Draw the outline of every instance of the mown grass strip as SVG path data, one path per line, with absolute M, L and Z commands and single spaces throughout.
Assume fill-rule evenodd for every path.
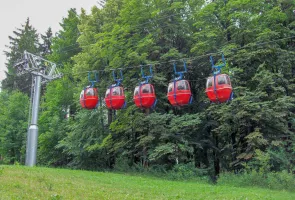
M 112 173 L 105 173 L 74 170 L 43 168 L 35 167 L 31 168 L 20 166 L 4 166 L 0 176 L 0 200 L 13 199 L 103 199 L 192 199 L 274 199 L 295 199 L 295 193 L 291 193 L 286 191 L 277 191 L 258 188 L 244 188 L 222 185 L 212 185 L 204 183 L 193 182 L 170 181 L 144 176 L 145 177 Z

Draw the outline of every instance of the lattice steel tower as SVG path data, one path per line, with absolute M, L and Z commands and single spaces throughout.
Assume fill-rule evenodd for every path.
M 31 120 L 27 135 L 26 158 L 25 165 L 30 166 L 35 166 L 36 164 L 37 155 L 38 133 L 38 115 L 40 98 L 41 86 L 41 82 L 45 82 L 60 78 L 62 75 L 58 70 L 55 63 L 46 60 L 41 57 L 25 51 L 23 60 L 15 65 L 16 71 L 18 75 L 23 75 L 21 74 L 29 73 L 33 75 L 34 81 L 32 86 L 32 90 L 31 97 L 33 101 L 31 109 Z

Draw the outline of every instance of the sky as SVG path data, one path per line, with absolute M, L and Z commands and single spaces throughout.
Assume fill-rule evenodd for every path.
M 76 8 L 79 14 L 82 7 L 89 13 L 94 5 L 98 5 L 96 0 L 1 0 L 0 7 L 0 23 L 1 27 L 0 32 L 0 81 L 5 78 L 6 66 L 5 68 L 6 57 L 2 54 L 5 49 L 5 45 L 9 44 L 8 36 L 13 36 L 13 31 L 21 27 L 21 24 L 24 24 L 28 16 L 32 25 L 38 32 L 44 34 L 49 27 L 51 27 L 54 33 L 61 29 L 60 28 L 59 24 L 62 20 L 62 18 L 67 16 L 67 11 L 71 8 Z

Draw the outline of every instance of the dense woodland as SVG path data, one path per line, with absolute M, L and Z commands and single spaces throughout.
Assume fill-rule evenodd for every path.
M 55 36 L 49 28 L 45 34 L 38 34 L 29 19 L 9 37 L 11 41 L 5 53 L 8 59 L 6 79 L 2 81 L 2 91 L 0 95 L 0 163 L 24 163 L 30 101 L 31 75 L 17 76 L 13 66 L 21 58 L 24 49 L 58 64 L 59 69 L 64 74 L 62 78 L 43 85 L 39 124 L 38 165 L 98 170 L 121 169 L 155 170 L 162 171 L 171 170 L 178 166 L 188 166 L 193 169 L 199 169 L 213 176 L 226 171 L 238 172 L 245 169 L 294 172 L 295 152 L 295 135 L 294 131 L 295 119 L 295 27 L 295 0 L 110 0 L 102 8 L 94 6 L 88 15 L 83 9 L 80 14 L 74 9 L 69 10 L 67 16 L 60 21 L 61 28 Z M 87 77 L 87 71 L 99 70 L 100 83 L 95 84 L 99 92 L 100 102 L 104 101 L 105 90 L 114 82 L 109 69 L 123 68 L 124 79 L 123 83 L 127 100 L 127 108 L 114 112 L 108 111 L 103 103 L 95 110 L 83 110 L 79 103 L 79 96 L 82 89 L 89 84 Z M 230 103 L 211 104 L 205 93 L 206 78 L 212 74 L 209 56 L 213 55 L 217 60 L 221 58 L 221 51 L 225 56 L 228 65 L 222 71 L 230 75 L 234 91 L 234 98 Z M 193 94 L 193 104 L 180 108 L 171 107 L 166 97 L 168 83 L 174 77 L 173 60 L 181 67 L 184 59 L 188 66 L 188 71 L 185 75 L 185 79 L 189 80 Z M 141 79 L 139 65 L 153 64 L 154 75 L 152 82 L 155 86 L 158 102 L 156 108 L 148 112 L 135 107 L 132 97 L 134 89 Z

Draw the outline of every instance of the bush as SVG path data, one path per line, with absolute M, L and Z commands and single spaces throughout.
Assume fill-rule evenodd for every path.
M 133 163 L 132 167 L 129 165 L 128 160 L 127 158 L 122 156 L 116 159 L 116 163 L 114 167 L 113 171 L 118 172 L 141 174 L 150 175 L 170 180 L 196 180 L 201 181 L 210 182 L 209 175 L 209 170 L 207 169 L 202 169 L 196 168 L 193 162 L 185 164 L 179 164 L 174 166 L 171 170 L 167 170 L 169 166 L 165 165 L 151 165 L 147 168 L 143 167 L 140 162 L 139 164 Z
M 163 164 L 165 165 L 153 165 L 149 168 L 149 172 L 154 175 L 164 176 L 163 175 L 163 174 L 167 174 L 168 173 L 167 170 L 167 164 Z
M 115 163 L 113 171 L 114 169 L 114 171 L 123 172 L 128 172 L 130 171 L 130 167 L 128 163 L 129 161 L 127 160 L 129 159 L 123 156 L 119 156 L 121 157 L 116 158 L 116 162 Z
M 256 186 L 264 188 L 279 190 L 295 191 L 295 175 L 287 172 L 287 171 L 278 172 L 260 173 L 254 170 L 250 172 L 244 172 L 240 174 L 226 173 L 220 174 L 220 176 L 218 180 L 218 184 L 225 185 L 229 185 L 243 187 L 247 187 Z
M 196 168 L 193 162 L 185 164 L 179 164 L 174 166 L 172 170 L 168 171 L 167 172 L 167 176 L 169 179 L 178 180 L 194 180 L 192 179 L 204 180 L 208 181 L 208 170 L 206 169 L 200 169 Z
M 284 189 L 290 191 L 295 191 L 295 175 L 287 172 L 288 171 L 281 171 L 283 172 L 270 173 L 267 178 L 268 180 L 269 188 L 273 189 L 277 189 L 284 190 Z

